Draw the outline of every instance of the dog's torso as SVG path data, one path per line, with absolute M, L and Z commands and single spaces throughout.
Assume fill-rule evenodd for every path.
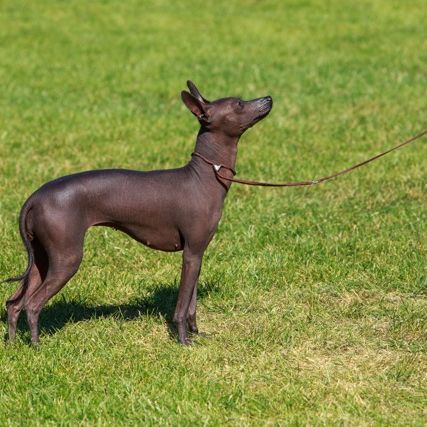
M 210 170 L 202 174 L 197 172 L 189 165 L 182 168 L 144 172 L 124 169 L 96 170 L 69 175 L 46 183 L 27 200 L 31 207 L 28 219 L 36 235 L 39 230 L 33 227 L 44 227 L 44 233 L 51 229 L 53 234 L 65 228 L 69 230 L 75 228 L 81 230 L 97 225 L 109 226 L 122 231 L 151 248 L 166 251 L 177 251 L 182 250 L 186 241 L 191 241 L 196 245 L 207 245 L 216 229 L 221 215 L 226 192 L 219 183 L 214 181 Z M 42 223 L 31 224 L 32 216 L 47 219 Z

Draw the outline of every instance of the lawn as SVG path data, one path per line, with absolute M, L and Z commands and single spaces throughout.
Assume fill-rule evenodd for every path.
M 427 145 L 426 138 L 356 172 L 323 185 L 310 188 L 268 189 L 232 185 L 217 234 L 206 252 L 201 275 L 198 315 L 200 328 L 208 334 L 189 348 L 180 347 L 169 331 L 180 276 L 181 255 L 150 251 L 119 232 L 104 228 L 91 229 L 86 238 L 84 263 L 69 284 L 46 306 L 41 316 L 41 344 L 38 350 L 30 347 L 24 312 L 21 317 L 17 342 L 10 346 L 0 341 L 0 425 L 254 425 L 426 425 L 427 419 Z M 179 167 L 190 159 L 198 124 L 179 100 L 187 79 L 192 79 L 208 99 L 236 95 L 247 99 L 271 94 L 275 104 L 269 117 L 246 133 L 239 144 L 238 177 L 281 180 L 304 180 L 331 173 L 384 150 L 427 127 L 427 7 L 424 1 L 297 1 L 91 1 L 4 1 L 0 5 L 0 278 L 23 272 L 27 258 L 18 232 L 17 217 L 24 200 L 43 182 L 75 171 L 111 167 L 146 169 Z M 0 325 L 6 331 L 4 302 L 18 285 L 1 284 Z

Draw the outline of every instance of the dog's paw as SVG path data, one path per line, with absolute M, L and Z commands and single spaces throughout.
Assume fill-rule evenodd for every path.
M 179 340 L 179 343 L 184 346 L 188 347 L 193 345 L 194 344 L 192 340 L 188 337 L 183 340 Z

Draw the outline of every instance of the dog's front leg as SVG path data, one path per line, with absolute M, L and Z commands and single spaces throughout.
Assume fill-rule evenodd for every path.
M 177 328 L 179 343 L 186 345 L 192 344 L 191 343 L 187 336 L 187 320 L 188 312 L 194 289 L 198 279 L 200 271 L 203 252 L 192 252 L 188 247 L 184 249 L 183 256 L 183 262 L 181 274 L 181 279 L 177 303 L 173 319 Z
M 187 315 L 187 322 L 188 330 L 192 333 L 197 334 L 199 333 L 196 320 L 197 295 L 198 279 L 194 287 Z

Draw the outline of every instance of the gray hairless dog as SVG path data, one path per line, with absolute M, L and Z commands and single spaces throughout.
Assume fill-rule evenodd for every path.
M 20 233 L 28 253 L 28 268 L 22 276 L 9 279 L 6 281 L 21 281 L 21 285 L 6 303 L 8 315 L 9 341 L 15 338 L 18 317 L 22 309 L 26 310 L 33 344 L 39 341 L 38 320 L 40 312 L 45 303 L 63 287 L 77 271 L 82 260 L 84 237 L 89 226 L 99 225 L 113 227 L 126 233 L 136 240 L 151 248 L 166 251 L 183 251 L 183 260 L 178 298 L 173 319 L 177 328 L 179 343 L 189 344 L 188 331 L 197 333 L 196 316 L 197 283 L 203 255 L 217 228 L 222 212 L 224 200 L 231 183 L 218 177 L 213 168 L 220 168 L 223 176 L 232 178 L 237 154 L 237 144 L 241 135 L 249 128 L 268 114 L 272 107 L 272 100 L 269 96 L 248 101 L 233 97 L 219 99 L 211 102 L 202 97 L 195 85 L 189 81 L 188 85 L 190 92 L 184 91 L 180 94 L 184 103 L 197 118 L 201 126 L 197 138 L 195 152 L 188 164 L 181 168 L 143 172 L 123 169 L 93 170 L 61 177 L 45 184 L 30 196 L 23 206 L 19 218 Z

